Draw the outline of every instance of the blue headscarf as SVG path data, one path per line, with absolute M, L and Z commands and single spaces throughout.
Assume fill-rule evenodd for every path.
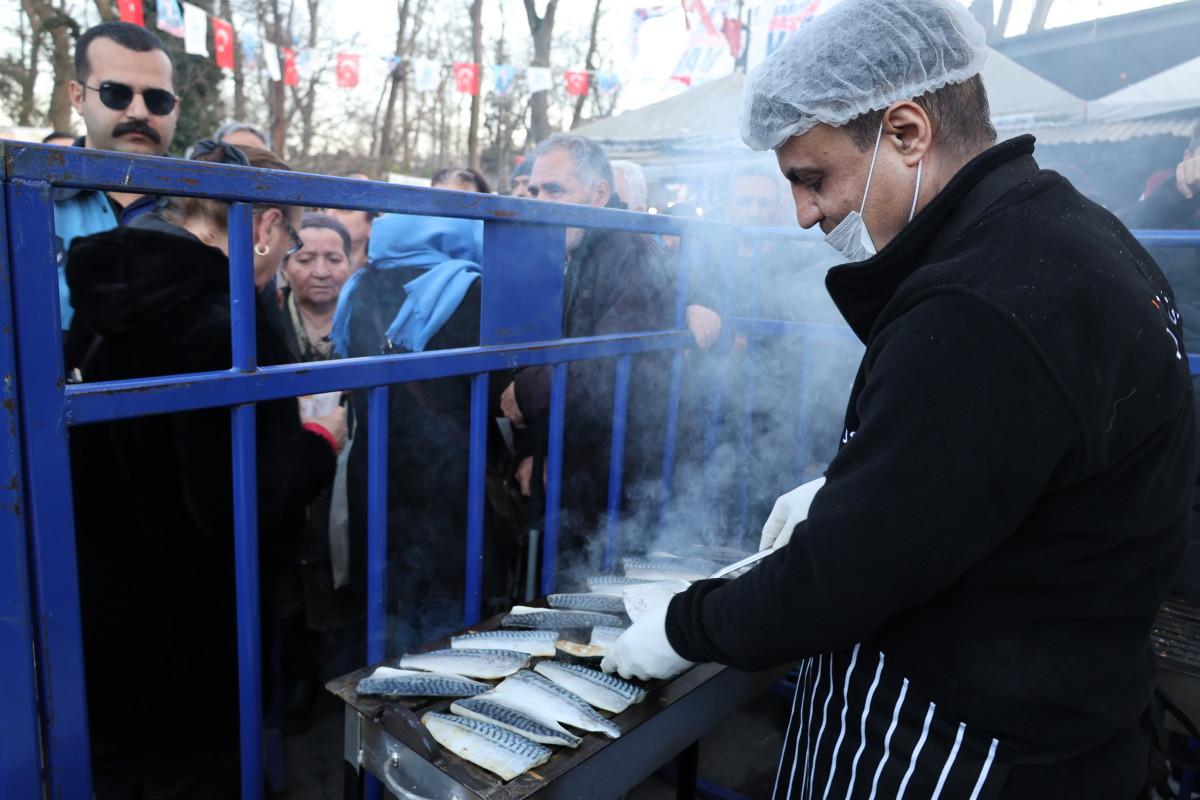
M 368 270 L 413 267 L 427 270 L 424 274 L 406 284 L 407 298 L 386 331 L 387 338 L 393 344 L 414 352 L 422 351 L 460 305 L 472 282 L 481 275 L 482 241 L 482 222 L 453 218 L 390 214 L 375 219 L 368 247 L 368 265 L 353 274 L 342 289 L 331 332 L 335 353 L 343 357 L 348 354 L 351 300 L 362 277 Z

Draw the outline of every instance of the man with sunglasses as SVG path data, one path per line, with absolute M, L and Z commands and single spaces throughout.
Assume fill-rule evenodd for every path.
M 173 58 L 161 40 L 151 31 L 134 24 L 116 21 L 102 23 L 87 30 L 78 39 L 75 55 L 76 79 L 69 84 L 73 108 L 84 118 L 86 133 L 74 145 L 131 154 L 163 156 L 173 137 L 178 117 L 178 99 L 174 93 L 175 69 Z M 103 192 L 85 189 L 58 188 L 54 191 L 55 221 L 60 269 L 60 307 L 63 329 L 68 329 L 73 312 L 62 268 L 73 239 L 117 227 L 156 207 L 158 196 L 124 192 Z

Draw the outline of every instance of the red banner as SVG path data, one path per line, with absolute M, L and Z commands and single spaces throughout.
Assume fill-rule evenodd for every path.
M 564 78 L 567 88 L 567 93 L 572 96 L 582 96 L 588 94 L 589 84 L 589 76 L 587 72 L 583 71 L 564 71 Z
M 220 69 L 235 70 L 234 55 L 234 35 L 232 25 L 221 19 L 214 17 L 212 19 L 215 63 Z
M 359 82 L 360 56 L 352 54 L 338 53 L 336 70 L 337 86 L 343 88 L 356 88 Z
M 144 18 L 142 0 L 119 0 L 118 7 L 120 20 L 126 22 L 136 24 L 144 27 L 145 23 Z
M 283 81 L 285 85 L 294 86 L 299 85 L 299 77 L 296 64 L 296 55 L 295 51 L 289 48 L 282 48 L 281 50 L 284 56 L 284 66 Z
M 457 92 L 477 95 L 479 86 L 480 64 L 455 62 L 453 68 L 455 83 L 455 88 Z

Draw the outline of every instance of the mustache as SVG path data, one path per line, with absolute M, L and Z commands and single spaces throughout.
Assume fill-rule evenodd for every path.
M 133 120 L 121 123 L 114 127 L 111 134 L 114 139 L 130 133 L 136 133 L 149 139 L 156 144 L 161 144 L 161 137 L 155 130 L 142 121 Z

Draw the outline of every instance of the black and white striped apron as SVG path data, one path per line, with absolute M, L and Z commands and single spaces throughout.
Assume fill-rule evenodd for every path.
M 919 694 L 898 671 L 886 664 L 885 655 L 860 644 L 852 649 L 815 657 L 802 663 L 773 793 L 773 800 L 842 800 L 876 798 L 883 800 L 989 800 L 998 796 L 1009 768 L 998 755 L 999 741 L 971 730 Z

